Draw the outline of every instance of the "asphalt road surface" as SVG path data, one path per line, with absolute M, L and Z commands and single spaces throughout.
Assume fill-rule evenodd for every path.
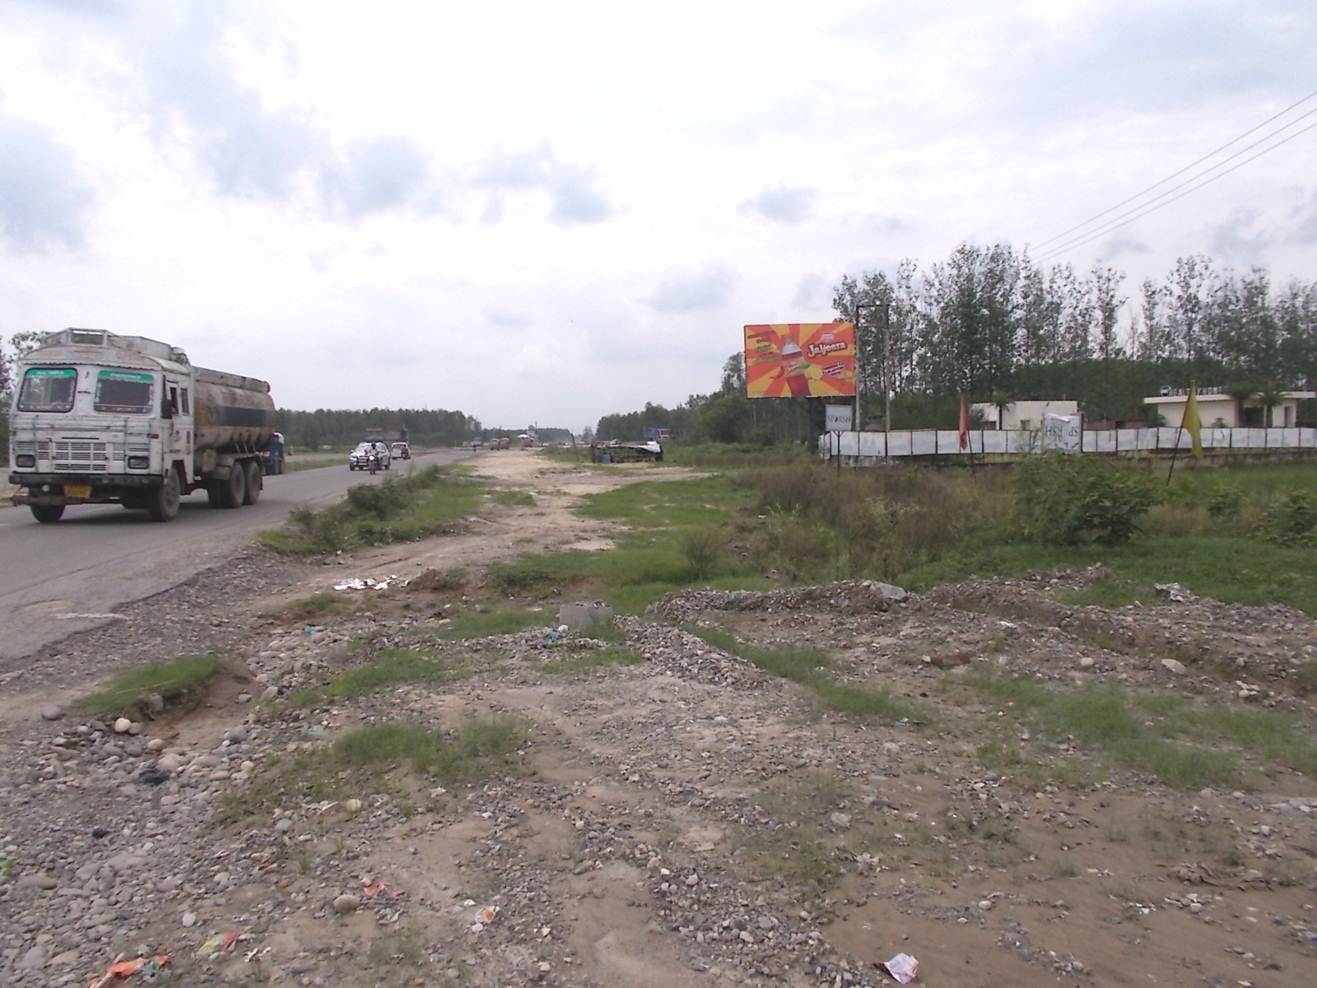
M 390 472 L 350 472 L 345 464 L 265 478 L 264 494 L 256 505 L 227 510 L 209 508 L 204 491 L 183 498 L 178 518 L 168 523 L 152 523 L 144 511 L 128 511 L 117 505 L 70 506 L 59 523 L 47 525 L 38 524 L 27 507 L 0 507 L 0 665 L 5 665 L 67 635 L 106 623 L 117 606 L 167 590 L 231 556 L 251 541 L 257 531 L 280 525 L 294 508 L 337 500 L 354 484 L 379 482 L 421 464 L 447 464 L 471 455 L 463 450 L 445 450 L 395 462 Z

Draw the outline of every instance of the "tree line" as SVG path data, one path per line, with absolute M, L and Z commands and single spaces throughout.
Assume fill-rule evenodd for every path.
M 843 276 L 832 294 L 835 316 L 855 322 L 866 428 L 953 428 L 961 393 L 972 401 L 1005 404 L 1025 398 L 1074 399 L 1089 419 L 1144 419 L 1143 399 L 1165 386 L 1214 385 L 1240 397 L 1256 392 L 1271 397 L 1286 389 L 1311 389 L 1317 378 L 1317 283 L 1292 280 L 1277 290 L 1266 270 L 1232 271 L 1199 254 L 1180 258 L 1161 280 L 1149 278 L 1127 290 L 1125 273 L 1101 263 L 1082 273 L 1069 264 L 1044 265 L 1006 244 L 981 246 L 965 243 L 943 261 L 924 266 L 905 258 L 893 270 Z M 644 428 L 666 427 L 683 439 L 760 442 L 817 436 L 822 422 L 821 401 L 809 399 L 746 400 L 740 352 L 727 359 L 718 392 L 693 396 L 674 410 L 648 403 L 642 411 L 603 416 L 596 430 L 601 439 L 636 438 Z M 887 390 L 892 392 L 892 423 L 883 423 Z

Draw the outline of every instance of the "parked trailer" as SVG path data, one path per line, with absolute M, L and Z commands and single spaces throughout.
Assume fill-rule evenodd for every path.
M 154 521 L 169 521 L 177 515 L 181 495 L 204 489 L 212 507 L 235 508 L 256 503 L 263 488 L 263 454 L 269 450 L 274 431 L 275 409 L 268 382 L 191 365 L 183 349 L 143 337 L 121 336 L 101 330 L 69 329 L 53 334 L 20 361 L 11 415 L 9 483 L 22 487 L 14 501 L 27 504 L 40 523 L 58 522 L 68 504 L 119 503 L 129 509 L 145 509 Z

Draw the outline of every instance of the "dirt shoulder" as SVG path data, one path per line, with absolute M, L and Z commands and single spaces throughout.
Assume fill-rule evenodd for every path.
M 446 640 L 445 628 L 483 603 L 473 596 L 481 566 L 528 552 L 570 547 L 605 551 L 617 527 L 572 514 L 579 497 L 638 480 L 678 479 L 678 470 L 573 468 L 515 450 L 474 459 L 476 473 L 524 498 L 493 501 L 460 534 L 306 566 L 245 554 L 241 585 L 225 597 L 213 573 L 144 603 L 114 625 L 38 656 L 0 715 L 0 799 L 27 809 L 0 824 L 0 970 L 12 985 L 87 984 L 118 956 L 166 952 L 177 983 L 562 986 L 869 985 L 891 983 L 875 964 L 903 951 L 919 958 L 923 983 L 954 986 L 1307 984 L 1317 950 L 1314 910 L 1317 788 L 1309 775 L 1245 758 L 1240 783 L 1175 789 L 1139 773 L 1099 766 L 1089 778 L 1053 779 L 1057 766 L 1075 764 L 1076 741 L 1053 743 L 976 684 L 978 676 L 1017 674 L 1045 687 L 1155 689 L 1313 720 L 1291 677 L 1317 653 L 1315 623 L 1287 609 L 1235 609 L 1193 598 L 1142 611 L 1067 607 L 1061 600 L 1092 573 L 971 584 L 902 600 L 870 585 L 746 594 L 699 590 L 670 596 L 651 614 L 619 620 L 609 642 L 545 626 L 472 640 Z M 41 705 L 64 700 L 109 668 L 210 648 L 242 659 L 203 706 L 124 734 L 71 717 L 41 721 Z M 319 758 L 362 728 L 401 722 L 446 728 L 497 720 L 521 731 L 498 772 L 444 785 L 410 771 L 401 755 L 366 774 L 344 771 L 309 789 Z M 828 682 L 887 694 L 912 716 L 867 719 L 838 712 L 804 675 L 795 683 L 691 633 L 706 626 L 757 648 L 816 647 L 833 656 Z M 344 578 L 430 575 L 413 586 L 349 595 L 328 614 L 304 617 L 287 604 Z M 401 653 L 432 663 L 359 696 L 307 696 L 351 670 L 392 668 Z M 1202 663 L 1192 656 L 1209 628 L 1223 629 Z M 1182 673 L 1162 664 L 1176 641 Z

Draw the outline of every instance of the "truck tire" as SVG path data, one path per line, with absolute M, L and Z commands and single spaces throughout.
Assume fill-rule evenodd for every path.
M 166 475 L 164 482 L 148 491 L 145 506 L 152 521 L 159 522 L 167 522 L 172 520 L 178 515 L 180 499 L 180 488 L 177 471 L 171 469 Z
M 35 519 L 42 524 L 51 524 L 59 521 L 63 514 L 65 509 L 65 505 L 54 505 L 32 504 L 30 509 Z
M 259 461 L 252 460 L 245 463 L 246 476 L 245 480 L 246 484 L 243 503 L 247 505 L 255 505 L 259 500 L 263 487 L 263 473 Z
M 227 509 L 239 508 L 244 502 L 246 491 L 246 473 L 242 463 L 234 463 L 231 468 L 227 480 L 221 482 L 220 487 L 221 500 L 220 507 Z

